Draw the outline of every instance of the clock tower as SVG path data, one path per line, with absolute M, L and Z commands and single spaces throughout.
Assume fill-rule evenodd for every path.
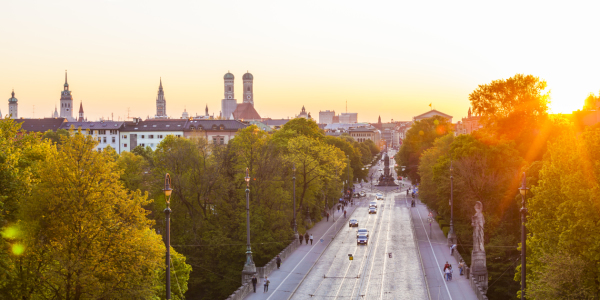
M 66 118 L 69 121 L 76 121 L 73 117 L 73 98 L 69 89 L 69 85 L 67 79 L 67 71 L 65 71 L 65 79 L 64 88 L 61 94 L 60 105 L 61 103 L 60 117 Z

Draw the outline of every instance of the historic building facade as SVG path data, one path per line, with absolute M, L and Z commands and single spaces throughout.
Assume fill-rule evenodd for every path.
M 243 82 L 243 98 L 242 103 L 238 104 L 234 92 L 234 82 L 235 76 L 229 72 L 224 75 L 224 99 L 221 100 L 221 119 L 230 120 L 261 120 L 260 116 L 254 108 L 253 85 L 253 75 L 248 72 L 244 74 L 242 78 Z
M 472 114 L 471 108 L 469 108 L 468 113 L 468 117 L 466 118 L 462 118 L 462 120 L 457 122 L 455 126 L 455 135 L 466 134 L 470 134 L 475 131 L 483 127 L 479 124 L 480 118 L 480 116 L 476 116 Z

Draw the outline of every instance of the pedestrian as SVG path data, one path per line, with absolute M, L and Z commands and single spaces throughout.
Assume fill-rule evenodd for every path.
M 264 292 L 268 292 L 268 286 L 270 282 L 271 281 L 269 281 L 267 276 L 265 276 L 264 281 Z
M 337 209 L 338 207 L 338 212 L 340 212 L 341 206 L 339 203 L 338 205 Z
M 313 243 L 313 234 L 310 234 L 310 240 L 312 246 Z
M 450 279 L 450 268 L 448 267 L 449 268 L 445 268 L 444 272 L 446 281 L 449 281 Z
M 450 267 L 450 264 L 448 262 L 447 260 L 444 266 L 444 271 L 445 269 Z
M 409 193 L 409 189 L 407 189 L 406 193 L 407 197 Z
M 456 247 L 456 244 L 453 244 L 450 249 L 451 251 L 450 255 L 451 254 L 452 257 L 454 251 Z
M 327 216 L 327 222 L 329 219 L 330 214 L 328 212 L 326 216 Z
M 253 289 L 254 293 L 256 293 L 256 286 L 258 281 L 256 277 L 256 275 L 253 275 L 252 281 Z
M 346 218 L 346 210 L 344 210 L 344 218 Z
M 306 232 L 304 238 L 305 236 L 305 241 L 307 245 L 309 240 L 309 236 L 308 232 Z
M 461 259 L 460 263 L 459 264 L 459 268 L 460 276 L 463 276 L 463 272 L 465 265 L 463 260 Z
M 451 281 L 452 280 L 452 276 L 453 270 L 451 265 L 450 264 L 449 270 L 450 274 L 449 272 L 449 280 Z
M 277 269 L 281 268 L 280 267 L 280 265 L 282 261 L 279 255 L 277 255 L 276 259 Z
M 299 241 L 301 246 L 303 239 L 303 235 L 300 234 L 299 237 Z

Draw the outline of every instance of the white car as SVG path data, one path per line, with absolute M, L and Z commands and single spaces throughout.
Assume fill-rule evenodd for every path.
M 369 205 L 369 207 L 373 207 L 377 208 L 377 202 L 375 201 L 371 201 Z
M 361 197 L 366 197 L 366 193 L 363 191 L 361 191 L 360 194 Z
M 377 193 L 376 196 L 376 200 L 384 200 L 384 198 L 382 194 L 381 193 Z
M 361 228 L 357 230 L 357 237 L 362 234 L 366 234 L 367 238 L 369 235 L 369 231 L 365 228 Z
M 369 214 L 376 214 L 377 212 L 377 208 L 373 207 L 370 207 L 369 210 Z

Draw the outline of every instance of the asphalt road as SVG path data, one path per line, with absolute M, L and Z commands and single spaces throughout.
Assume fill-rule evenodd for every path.
M 356 245 L 356 228 L 346 227 L 340 231 L 295 291 L 291 294 L 291 299 L 428 299 L 427 289 L 412 231 L 410 220 L 410 206 L 403 198 L 399 197 L 400 193 L 389 192 L 384 194 L 385 200 L 378 200 L 378 209 L 377 214 L 368 214 L 368 202 L 374 199 L 374 193 L 369 193 L 367 201 L 363 200 L 353 213 L 352 218 L 358 219 L 360 228 L 365 227 L 370 231 L 368 245 Z M 353 260 L 349 260 L 348 254 L 353 254 Z

